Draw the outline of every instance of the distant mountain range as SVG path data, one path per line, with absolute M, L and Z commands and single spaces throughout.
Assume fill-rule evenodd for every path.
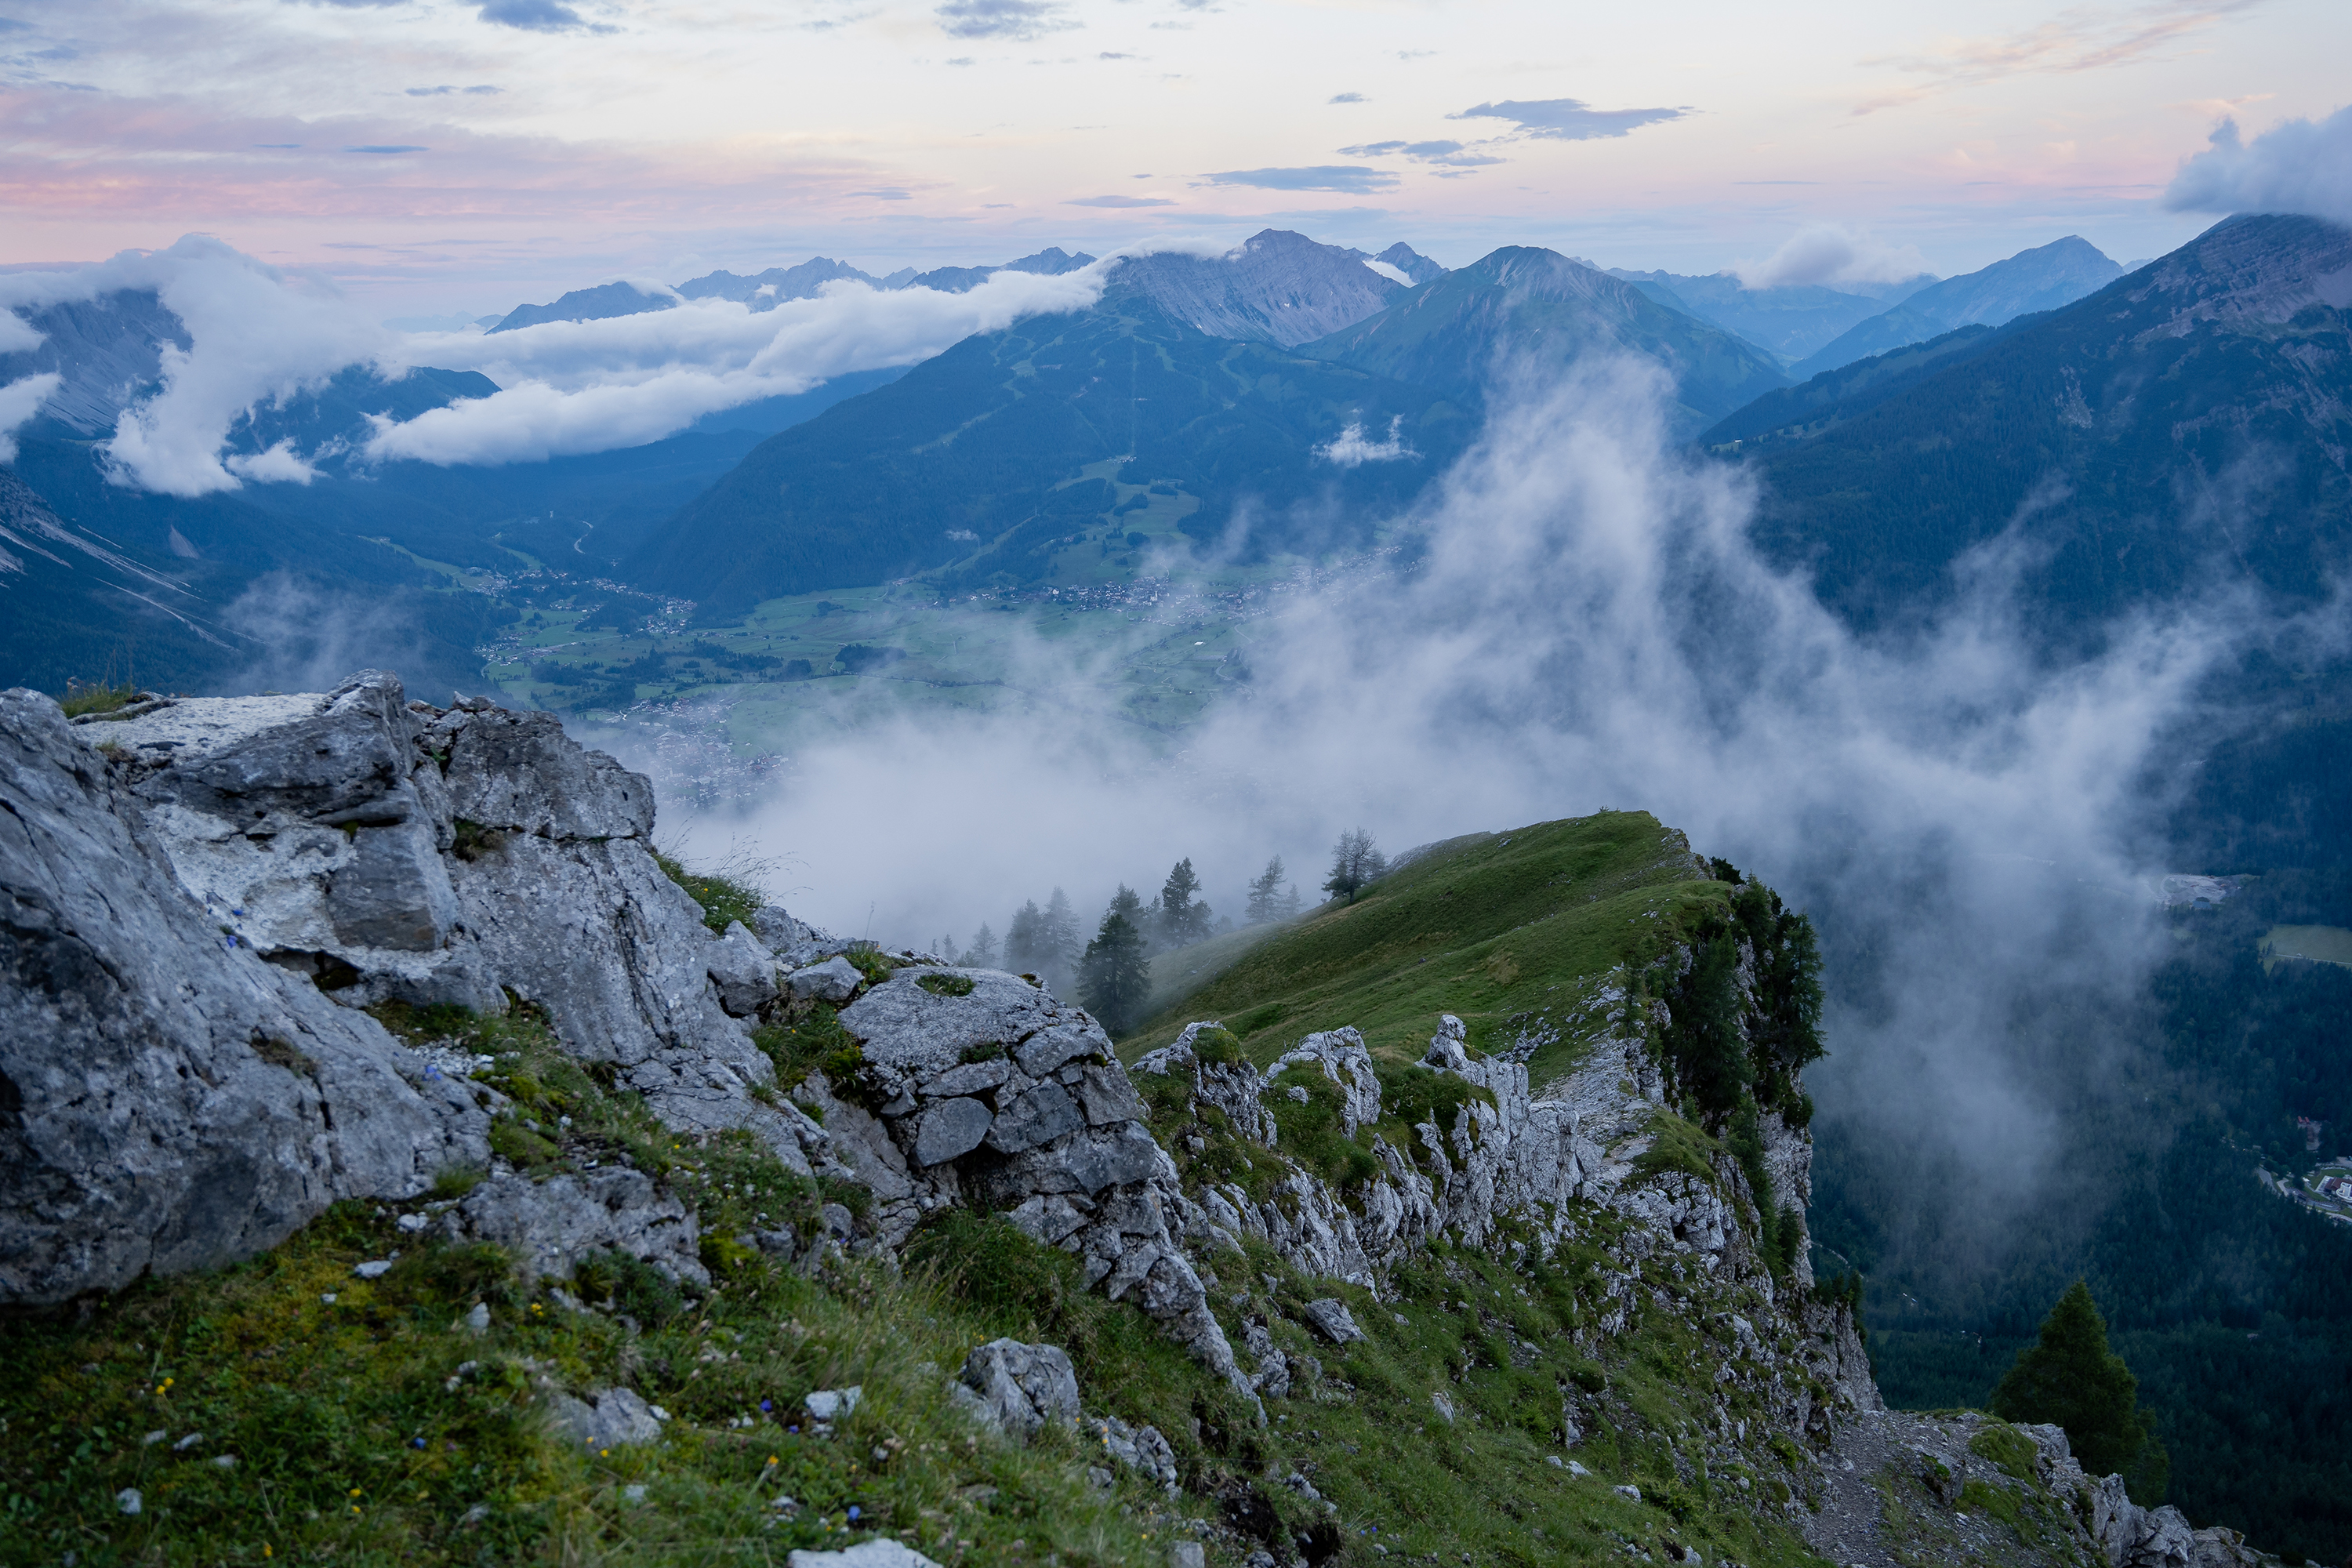
M 2068 237 L 2049 245 L 2030 249 L 1974 272 L 1930 285 L 1906 296 L 1886 311 L 1859 323 L 1790 370 L 1798 380 L 1969 325 L 1997 326 L 2028 313 L 2057 309 L 2092 293 L 2121 276 L 2124 269 L 2080 237 Z
M 1834 287 L 1802 285 L 1750 289 L 1732 272 L 1698 276 L 1608 268 L 1610 275 L 1633 284 L 1654 300 L 1713 324 L 1775 354 L 1784 365 L 1811 354 L 1855 325 L 1937 279 L 1931 273 L 1892 283 L 1854 283 Z
M 882 289 L 927 288 L 944 292 L 966 292 L 999 270 L 1058 275 L 1092 264 L 1095 257 L 1052 248 L 998 266 L 940 268 L 920 273 L 909 268 L 878 279 L 844 262 L 818 257 L 790 268 L 772 268 L 752 277 L 719 270 L 678 285 L 673 293 L 656 291 L 625 280 L 568 292 L 548 305 L 520 305 L 487 330 L 494 333 L 551 321 L 602 320 L 673 308 L 682 300 L 718 298 L 742 302 L 756 311 L 771 310 L 786 301 L 817 297 L 825 283 L 843 279 Z

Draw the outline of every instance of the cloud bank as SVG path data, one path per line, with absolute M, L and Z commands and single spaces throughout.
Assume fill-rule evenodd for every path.
M 2291 120 L 2245 143 L 2234 120 L 2226 120 L 2211 133 L 2210 149 L 2187 160 L 2168 188 L 2163 202 L 2168 210 L 2222 214 L 2299 214 L 2352 226 L 2352 106 L 2319 121 Z
M 1833 286 L 1843 283 L 1894 282 L 1928 271 L 1925 259 L 1915 245 L 1892 246 L 1831 223 L 1802 227 L 1763 261 L 1742 260 L 1731 268 L 1749 289 L 1810 285 Z
M 2011 563 L 1997 544 L 1969 562 L 1950 612 L 1897 644 L 1860 643 L 1819 605 L 1804 578 L 1768 568 L 1748 542 L 1753 499 L 1737 473 L 1671 453 L 1659 413 L 1668 391 L 1648 369 L 1591 368 L 1505 409 L 1412 524 L 1426 545 L 1411 571 L 1367 575 L 1317 595 L 1245 644 L 1254 679 L 1165 752 L 1091 698 L 1105 672 L 1037 649 L 1018 679 L 1032 710 L 983 721 L 930 715 L 807 747 L 788 792 L 751 816 L 703 818 L 697 848 L 717 854 L 740 840 L 798 861 L 795 909 L 827 924 L 909 943 L 1003 920 L 1020 900 L 1066 886 L 1090 922 L 1116 879 L 1151 885 L 1180 855 L 1192 858 L 1220 910 L 1237 912 L 1239 886 L 1276 851 L 1308 888 L 1337 830 L 1367 823 L 1389 847 L 1614 807 L 1647 810 L 1815 910 L 1844 958 L 1830 1063 L 1815 1079 L 1826 1113 L 1870 1119 L 1892 1140 L 1948 1159 L 1971 1185 L 1953 1239 L 2037 1181 L 2055 1110 L 2036 1098 L 2028 1053 L 2063 1048 L 2080 1061 L 2131 1047 L 2122 1038 L 2037 1037 L 2036 987 L 2070 986 L 2121 1016 L 2146 958 L 2147 923 L 2128 888 L 2139 862 L 2142 772 L 2231 642 L 2228 613 L 2122 626 L 2100 658 L 2057 668 L 2034 658 L 2008 596 Z M 888 821 L 890 834 L 846 840 L 829 826 L 847 819 Z
M 635 445 L 669 436 L 706 414 L 771 396 L 795 394 L 849 371 L 909 364 L 1027 315 L 1086 308 L 1100 295 L 1103 264 L 1058 277 L 1003 270 L 963 294 L 916 288 L 887 291 L 837 280 L 821 296 L 755 313 L 743 304 L 715 299 L 608 321 L 550 322 L 489 336 L 469 331 L 402 334 L 367 320 L 351 305 L 208 238 L 193 236 L 161 252 L 130 252 L 93 268 L 0 275 L 0 353 L 39 342 L 18 311 L 125 290 L 152 290 L 186 327 L 193 347 L 163 347 L 159 389 L 129 404 L 101 451 L 117 483 L 191 497 L 259 482 L 309 482 L 325 459 L 496 465 Z M 248 409 L 320 389 L 338 372 L 357 364 L 394 379 L 419 366 L 482 371 L 503 390 L 397 423 L 380 417 L 353 451 L 337 440 L 307 454 L 285 443 L 259 453 L 228 451 L 230 433 Z M 0 433 L 27 419 L 47 390 L 23 380 L 0 393 Z

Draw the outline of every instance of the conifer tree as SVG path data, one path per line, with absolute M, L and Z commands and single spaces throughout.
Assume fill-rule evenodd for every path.
M 1247 923 L 1254 925 L 1271 922 L 1283 917 L 1283 897 L 1281 890 L 1286 872 L 1281 857 L 1277 854 L 1270 858 L 1265 870 L 1249 883 L 1246 912 Z
M 1079 992 L 1082 1004 L 1114 1035 L 1124 1033 L 1140 1022 L 1151 985 L 1143 933 L 1122 907 L 1122 900 L 1116 898 L 1105 915 L 1095 939 L 1087 944 L 1079 965 Z M 1127 910 L 1140 910 L 1140 900 L 1122 886 Z
M 1176 863 L 1164 884 L 1153 914 L 1162 943 L 1169 948 L 1182 947 L 1206 939 L 1213 930 L 1213 911 L 1205 902 L 1195 899 L 1201 884 L 1188 857 Z
M 1081 951 L 1082 932 L 1070 900 L 1062 888 L 1055 886 L 1039 923 L 1039 973 L 1050 984 L 1058 988 L 1066 985 Z
M 2168 1481 L 2168 1458 L 2154 1433 L 2152 1414 L 2137 1408 L 2137 1382 L 2121 1357 L 2110 1352 L 2105 1324 L 2084 1281 L 2078 1279 L 2063 1296 L 2042 1324 L 2037 1343 L 2023 1349 L 1993 1394 L 1992 1412 L 2011 1422 L 2055 1424 L 2064 1430 L 2074 1456 L 2090 1475 L 2122 1474 L 2133 1500 L 2151 1508 L 2161 1501 Z
M 1377 848 L 1371 833 L 1361 827 L 1343 832 L 1335 848 L 1332 870 L 1322 889 L 1352 903 L 1362 889 L 1381 875 L 1387 868 L 1386 858 Z
M 983 922 L 972 938 L 971 944 L 965 953 L 962 962 L 965 966 L 987 968 L 995 966 L 997 952 L 997 939 L 989 925 Z
M 1043 934 L 1044 915 L 1033 898 L 1011 917 L 1005 939 L 1005 960 L 1007 967 L 1017 973 L 1038 973 L 1045 966 L 1045 952 Z

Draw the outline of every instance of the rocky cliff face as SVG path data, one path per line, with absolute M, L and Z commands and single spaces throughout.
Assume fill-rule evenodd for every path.
M 859 949 L 772 909 L 716 936 L 648 851 L 654 808 L 646 780 L 572 742 L 550 716 L 409 703 L 393 677 L 367 672 L 322 695 L 150 702 L 80 723 L 31 691 L 0 694 L 0 1302 L 33 1306 L 252 1255 L 345 1196 L 415 1201 L 454 1166 L 487 1180 L 398 1217 L 401 1234 L 499 1244 L 530 1279 L 567 1279 L 592 1255 L 633 1254 L 675 1283 L 716 1290 L 691 1199 L 626 1164 L 524 1168 L 525 1133 L 553 1131 L 473 1073 L 488 1060 L 401 1044 L 363 1006 L 538 1008 L 567 1051 L 676 1130 L 748 1133 L 790 1170 L 862 1184 L 871 1204 L 827 1209 L 819 1236 L 747 1234 L 725 1245 L 818 1263 L 843 1249 L 889 1261 L 942 1209 L 981 1209 L 1077 1259 L 1086 1287 L 1134 1306 L 1268 1423 L 1276 1402 L 1355 1397 L 1304 1346 L 1347 1347 L 1366 1334 L 1337 1293 L 1290 1302 L 1267 1265 L 1374 1305 L 1472 1310 L 1456 1259 L 1479 1256 L 1528 1276 L 1578 1256 L 1563 1345 L 1486 1342 L 1543 1387 L 1541 1425 L 1567 1450 L 1619 1423 L 1657 1424 L 1605 1378 L 1561 1372 L 1621 1342 L 1671 1344 L 1685 1420 L 1671 1449 L 1683 1483 L 1735 1476 L 1758 1510 L 1847 1563 L 1892 1563 L 1934 1541 L 1951 1561 L 2012 1561 L 1963 1528 L 1996 1492 L 2042 1522 L 2051 1563 L 2099 1555 L 2121 1568 L 2252 1562 L 2234 1538 L 2131 1507 L 2116 1480 L 2084 1477 L 2049 1432 L 2024 1461 L 1972 1425 L 1884 1412 L 1851 1314 L 1759 1245 L 1766 1228 L 1741 1161 L 1677 1114 L 1654 1017 L 1618 1005 L 1569 1070 L 1531 1086 L 1523 1050 L 1482 1057 L 1445 1016 L 1418 1065 L 1382 1065 L 1351 1027 L 1315 1033 L 1262 1070 L 1218 1023 L 1200 1022 L 1127 1069 L 1097 1022 L 1024 977 Z M 836 1028 L 822 1064 L 782 1084 L 754 1024 Z M 1777 1204 L 1806 1196 L 1811 1142 L 1767 1115 L 1764 1162 Z M 1442 1385 L 1426 1395 L 1436 1419 L 1454 1424 L 1457 1400 Z

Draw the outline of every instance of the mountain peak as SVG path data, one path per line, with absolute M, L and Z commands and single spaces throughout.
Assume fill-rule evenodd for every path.
M 1291 231 L 1268 228 L 1220 257 L 1162 251 L 1122 258 L 1111 279 L 1113 291 L 1146 297 L 1171 316 L 1212 336 L 1269 342 L 1287 348 L 1318 339 L 1379 312 L 1406 287 L 1366 266 L 1356 254 Z

